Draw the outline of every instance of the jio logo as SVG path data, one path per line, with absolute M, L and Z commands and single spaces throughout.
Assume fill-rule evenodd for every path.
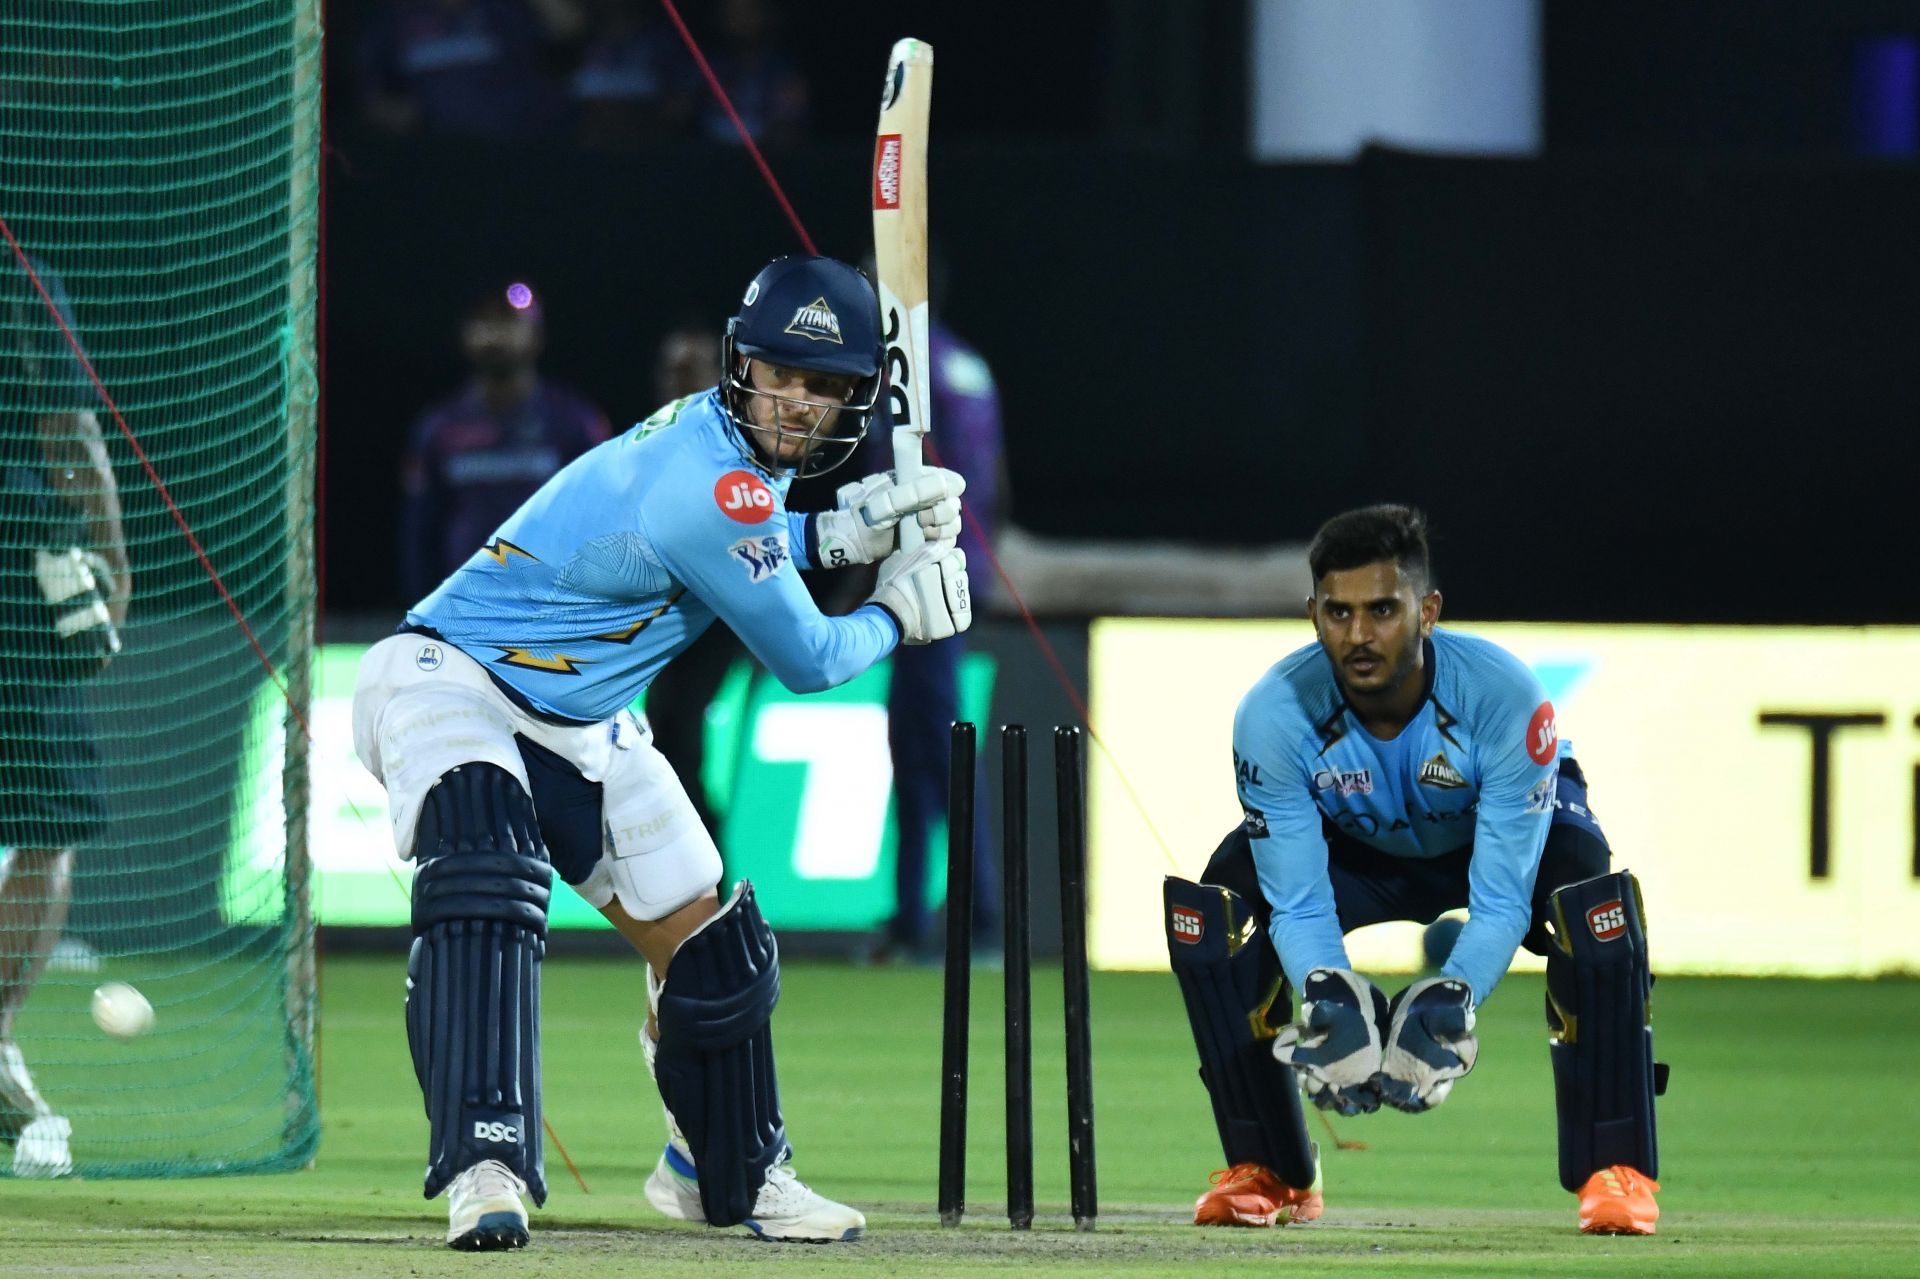
M 736 522 L 750 524 L 762 523 L 771 516 L 775 499 L 767 485 L 756 476 L 744 470 L 732 470 L 720 477 L 714 488 L 714 498 L 723 513 Z

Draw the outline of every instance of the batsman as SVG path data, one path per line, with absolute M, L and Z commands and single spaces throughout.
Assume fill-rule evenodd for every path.
M 668 1115 L 669 1142 L 646 1189 L 650 1203 L 671 1216 L 748 1229 L 768 1240 L 831 1242 L 861 1237 L 864 1214 L 813 1191 L 794 1172 L 775 1069 L 770 1019 L 781 989 L 777 944 L 748 883 L 720 897 L 721 857 L 683 787 L 631 705 L 661 669 L 720 621 L 790 690 L 813 693 L 851 680 L 902 644 L 929 644 L 967 630 L 971 617 L 964 553 L 958 549 L 961 477 L 933 467 L 910 479 L 885 471 L 842 485 L 834 510 L 790 514 L 785 497 L 795 477 L 822 474 L 854 455 L 882 390 L 884 349 L 877 297 L 867 277 L 845 262 L 810 255 L 777 258 L 752 279 L 722 339 L 724 374 L 715 388 L 671 402 L 627 432 L 583 454 L 540 488 L 361 661 L 354 703 L 355 752 L 386 788 L 396 847 L 416 864 L 405 1026 L 430 1132 L 425 1195 L 448 1194 L 448 1245 L 468 1251 L 523 1247 L 530 1239 L 523 1195 L 544 1203 L 540 995 L 550 896 L 557 876 L 597 909 L 647 961 L 649 1013 L 641 1042 Z M 823 616 L 799 578 L 799 568 L 878 564 L 870 601 L 844 616 Z
M 1300 1099 L 1348 1116 L 1390 1107 L 1418 1115 L 1441 1104 L 1476 1062 L 1475 1016 L 1521 946 L 1547 958 L 1546 1013 L 1555 1086 L 1561 1185 L 1578 1196 L 1582 1233 L 1652 1235 L 1658 1216 L 1655 1096 L 1664 1090 L 1666 1067 L 1654 1063 L 1647 1005 L 1652 984 L 1638 883 L 1627 870 L 1611 871 L 1609 846 L 1588 804 L 1586 780 L 1539 681 L 1522 661 L 1491 642 L 1438 628 L 1442 599 L 1430 569 L 1425 517 L 1407 506 L 1379 505 L 1337 515 L 1318 531 L 1308 553 L 1315 591 L 1306 605 L 1317 639 L 1271 667 L 1238 705 L 1233 732 L 1234 769 L 1245 818 L 1215 850 L 1199 884 L 1168 876 L 1164 888 L 1169 953 L 1190 1017 L 1227 1165 L 1196 1203 L 1195 1224 L 1261 1226 L 1313 1220 L 1324 1210 L 1318 1151 L 1308 1139 Z M 1428 921 L 1463 906 L 1471 915 L 1440 970 L 1389 996 L 1351 968 L 1342 938 L 1353 929 L 1389 920 Z M 1291 988 L 1301 994 L 1297 1019 L 1290 1021 Z

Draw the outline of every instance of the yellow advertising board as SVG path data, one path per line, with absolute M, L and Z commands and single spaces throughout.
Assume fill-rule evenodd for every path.
M 1534 667 L 1556 708 L 1557 724 L 1588 775 L 1592 805 L 1614 849 L 1614 866 L 1634 870 L 1643 884 L 1654 965 L 1661 972 L 1832 975 L 1920 972 L 1920 628 L 1758 628 L 1507 624 L 1457 626 L 1501 644 Z M 1165 968 L 1159 880 L 1167 872 L 1195 878 L 1238 817 L 1229 737 L 1237 701 L 1268 666 L 1313 638 L 1307 622 L 1107 619 L 1093 625 L 1090 654 L 1093 723 L 1105 745 L 1089 767 L 1090 943 L 1094 964 L 1109 968 Z M 1348 940 L 1352 961 L 1366 971 L 1408 970 L 1418 965 L 1420 928 L 1410 924 L 1363 929 Z M 1515 967 L 1541 967 L 1522 951 Z

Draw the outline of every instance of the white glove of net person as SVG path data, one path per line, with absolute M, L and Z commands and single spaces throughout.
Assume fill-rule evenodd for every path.
M 1367 978 L 1349 970 L 1317 967 L 1309 971 L 1302 986 L 1300 1019 L 1279 1029 L 1272 1050 L 1275 1058 L 1299 1072 L 1309 1098 L 1317 1107 L 1350 1116 L 1378 1110 L 1381 1099 L 1374 1083 L 1382 1064 L 1383 1030 L 1388 1021 L 1388 1000 Z
M 1471 1071 L 1478 1055 L 1473 998 L 1469 984 L 1457 978 L 1441 977 L 1418 980 L 1394 996 L 1381 1069 L 1375 1083 L 1382 1100 L 1402 1111 L 1418 1113 L 1443 1103 L 1456 1080 Z
M 869 601 L 885 609 L 900 626 L 903 644 L 922 645 L 963 633 L 970 627 L 972 612 L 965 553 L 951 540 L 930 541 L 910 551 L 895 551 L 880 564 L 877 586 Z
M 812 516 L 817 552 L 815 562 L 819 568 L 836 568 L 877 562 L 898 549 L 898 524 L 905 515 L 916 514 L 926 542 L 956 540 L 961 526 L 960 497 L 966 482 L 956 471 L 929 466 L 912 480 L 902 484 L 894 471 L 879 472 L 838 488 L 835 508 Z
M 63 656 L 104 661 L 120 651 L 121 643 L 106 597 L 113 585 L 112 569 L 102 556 L 74 547 L 56 551 L 34 550 L 34 572 L 40 591 L 52 614 L 52 625 Z

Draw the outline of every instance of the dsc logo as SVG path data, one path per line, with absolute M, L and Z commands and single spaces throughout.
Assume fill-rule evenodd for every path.
M 726 473 L 717 481 L 714 490 L 715 500 L 721 511 L 734 521 L 747 524 L 763 523 L 771 515 L 774 504 L 773 493 L 757 476 L 743 470 L 734 470 Z
M 518 1144 L 518 1130 L 510 1123 L 498 1121 L 474 1121 L 472 1131 L 473 1140 L 496 1143 Z
M 1614 940 L 1626 931 L 1623 902 L 1617 899 L 1592 908 L 1587 915 L 1589 926 L 1596 939 L 1602 942 Z
M 1176 906 L 1171 908 L 1170 917 L 1170 929 L 1174 938 L 1185 944 L 1196 944 L 1202 939 L 1204 924 L 1202 914 L 1190 909 Z

